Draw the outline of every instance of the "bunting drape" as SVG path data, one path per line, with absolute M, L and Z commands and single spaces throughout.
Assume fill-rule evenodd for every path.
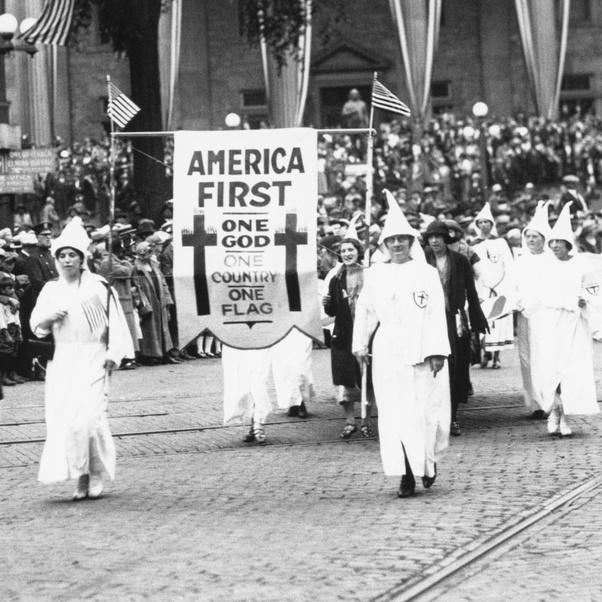
M 557 116 L 560 91 L 563 73 L 567 42 L 570 7 L 570 0 L 559 0 L 559 14 L 557 15 L 556 3 L 549 0 L 515 0 L 515 4 L 528 78 L 537 112 L 540 116 L 551 119 Z
M 439 38 L 442 0 L 389 0 L 392 17 L 396 28 L 403 61 L 405 81 L 412 113 L 417 120 L 422 121 L 426 119 L 429 108 L 431 82 L 434 58 Z
M 181 42 L 182 0 L 171 0 L 170 9 L 162 13 L 159 24 L 159 52 L 161 95 L 161 104 L 163 111 L 163 129 L 168 130 L 173 129 L 176 87 L 178 82 Z
M 302 123 L 308 88 L 311 54 L 312 22 L 311 23 L 312 0 L 303 0 L 305 19 L 305 25 L 300 33 L 297 54 L 290 48 L 285 64 L 280 65 L 269 49 L 265 39 L 261 37 L 261 51 L 268 107 L 271 126 L 279 128 L 292 127 L 300 127 Z

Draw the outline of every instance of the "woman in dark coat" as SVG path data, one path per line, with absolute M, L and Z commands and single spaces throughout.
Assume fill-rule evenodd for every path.
M 340 435 L 345 440 L 358 430 L 355 422 L 354 399 L 361 384 L 361 372 L 359 364 L 351 351 L 353 335 L 353 324 L 356 302 L 363 286 L 364 270 L 361 259 L 363 252 L 362 246 L 357 238 L 348 236 L 340 244 L 340 254 L 343 264 L 335 268 L 337 272 L 330 281 L 328 293 L 323 299 L 325 313 L 335 319 L 331 343 L 331 361 L 333 382 L 335 386 L 337 400 L 345 409 L 346 425 Z M 363 437 L 371 437 L 370 418 L 371 405 L 367 405 L 366 418 L 361 421 L 360 431 Z

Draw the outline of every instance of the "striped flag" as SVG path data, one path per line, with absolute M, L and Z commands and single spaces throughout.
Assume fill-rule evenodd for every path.
M 107 113 L 111 120 L 119 127 L 124 128 L 129 122 L 141 109 L 131 100 L 115 86 L 111 83 L 109 83 L 109 101 L 107 111 Z
M 108 326 L 108 317 L 107 312 L 102 301 L 98 295 L 94 295 L 93 297 L 83 300 L 81 304 L 87 322 L 90 328 L 91 332 L 104 331 Z
M 27 43 L 31 44 L 40 43 L 45 44 L 67 46 L 73 18 L 75 0 L 46 0 L 43 12 L 32 27 L 23 33 L 19 35 L 19 39 L 24 38 Z
M 375 78 L 373 82 L 372 97 L 372 105 L 375 107 L 406 116 L 410 116 L 410 110 L 406 105 Z

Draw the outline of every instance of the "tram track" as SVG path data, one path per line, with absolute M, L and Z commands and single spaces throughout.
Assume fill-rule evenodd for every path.
M 547 519 L 554 520 L 553 515 L 573 511 L 572 506 L 581 498 L 597 490 L 602 491 L 602 475 L 589 479 L 566 492 L 545 502 L 528 516 L 516 523 L 499 528 L 482 543 L 424 579 L 418 578 L 409 583 L 400 584 L 371 599 L 370 602 L 427 602 L 438 599 L 443 589 L 464 573 L 476 568 L 480 564 L 484 564 L 497 554 L 506 554 L 520 544 L 538 524 Z

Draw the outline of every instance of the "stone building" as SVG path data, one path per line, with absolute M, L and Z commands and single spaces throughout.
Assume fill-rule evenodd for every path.
M 475 101 L 487 102 L 492 116 L 502 116 L 533 109 L 513 0 L 443 0 L 439 41 L 434 60 L 431 87 L 431 111 L 436 113 L 446 110 L 468 115 Z M 250 47 L 240 35 L 237 3 L 220 0 L 182 0 L 181 39 L 178 75 L 170 129 L 223 129 L 226 114 L 236 113 L 253 128 L 268 120 L 260 49 Z M 76 48 L 61 49 L 52 57 L 46 48 L 32 60 L 22 55 L 12 62 L 7 59 L 7 84 L 11 123 L 18 123 L 35 144 L 46 145 L 54 134 L 74 142 L 86 136 L 97 137 L 108 125 L 106 114 L 106 73 L 126 94 L 129 90 L 128 62 L 100 42 L 96 23 Z M 317 127 L 338 126 L 341 108 L 351 87 L 357 87 L 365 100 L 369 100 L 373 71 L 378 71 L 380 80 L 403 100 L 406 96 L 402 58 L 387 0 L 347 0 L 345 18 L 325 35 L 318 15 L 314 24 L 310 81 L 304 123 Z M 590 110 L 602 115 L 602 46 L 598 43 L 602 33 L 602 3 L 595 0 L 572 0 L 568 43 L 560 103 L 568 110 Z M 44 88 L 39 67 L 32 66 L 35 61 L 58 65 L 55 80 Z M 40 117 L 40 90 L 52 95 L 52 103 L 46 102 L 46 119 Z M 23 4 L 33 5 L 42 0 L 30 0 L 26 3 L 6 0 L 7 9 L 23 12 Z

